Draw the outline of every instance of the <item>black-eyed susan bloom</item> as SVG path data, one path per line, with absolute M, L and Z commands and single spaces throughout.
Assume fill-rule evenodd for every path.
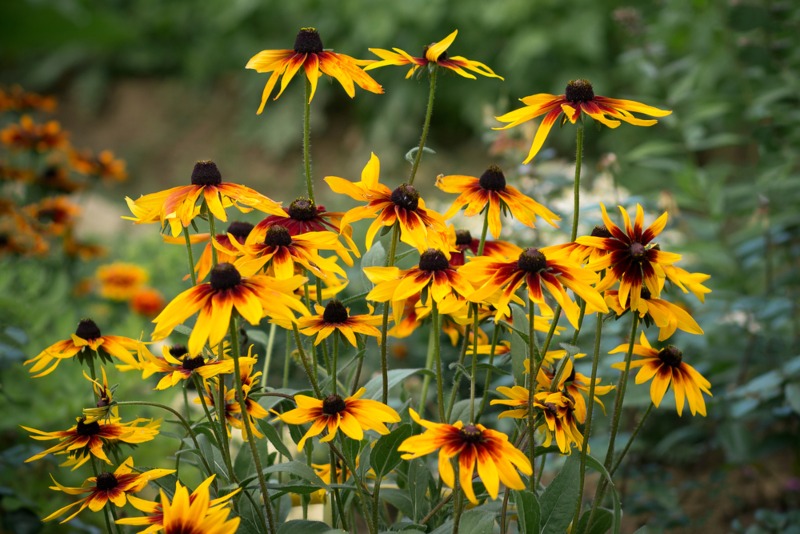
M 595 273 L 574 263 L 565 255 L 551 248 L 536 249 L 530 248 L 523 250 L 518 248 L 519 254 L 517 259 L 507 260 L 485 257 L 473 257 L 467 264 L 460 268 L 459 272 L 479 288 L 468 297 L 470 301 L 481 302 L 493 297 L 496 292 L 501 291 L 499 298 L 492 302 L 497 310 L 496 319 L 510 314 L 509 303 L 518 289 L 525 287 L 530 299 L 540 307 L 546 316 L 552 316 L 553 312 L 545 300 L 544 290 L 548 291 L 561 306 L 573 327 L 577 328 L 580 308 L 567 294 L 564 288 L 568 288 L 587 302 L 587 313 L 594 311 L 608 312 L 608 308 L 600 294 L 592 285 L 599 278 Z
M 363 439 L 365 430 L 373 430 L 383 435 L 389 434 L 389 430 L 384 423 L 400 422 L 400 416 L 395 410 L 380 402 L 368 399 L 361 399 L 366 390 L 361 387 L 354 395 L 344 398 L 338 395 L 330 395 L 322 400 L 302 395 L 294 395 L 297 408 L 278 415 L 282 421 L 289 424 L 304 424 L 309 422 L 313 423 L 298 444 L 298 449 L 302 451 L 306 440 L 327 431 L 325 436 L 320 439 L 321 442 L 328 442 L 334 439 L 339 429 L 350 438 L 359 441 Z
M 660 329 L 658 340 L 662 341 L 668 339 L 678 329 L 691 334 L 702 335 L 703 330 L 686 310 L 664 299 L 653 297 L 645 286 L 642 290 L 636 312 L 647 326 L 654 324 Z M 619 306 L 618 291 L 608 289 L 605 293 L 605 299 L 610 308 L 614 310 L 619 317 L 629 310 L 629 306 Z
M 92 379 L 84 370 L 83 377 L 91 383 L 96 400 L 95 407 L 83 409 L 83 423 L 86 424 L 94 422 L 100 419 L 109 419 L 112 417 L 119 417 L 118 413 L 118 409 L 113 398 L 113 389 L 109 387 L 105 367 L 101 367 L 102 376 L 101 380 Z
M 534 158 L 541 148 L 549 132 L 559 117 L 563 115 L 563 122 L 568 120 L 574 124 L 584 113 L 610 128 L 619 127 L 621 121 L 638 126 L 652 126 L 658 122 L 653 119 L 639 119 L 631 113 L 639 113 L 654 117 L 663 117 L 672 113 L 668 110 L 664 110 L 633 101 L 596 96 L 591 83 L 584 79 L 579 79 L 568 82 L 564 95 L 536 94 L 520 99 L 526 106 L 495 118 L 499 121 L 509 124 L 494 129 L 508 129 L 543 115 L 545 116 L 534 137 L 530 151 L 523 163 L 527 163 Z
M 234 363 L 232 359 L 207 358 L 202 355 L 192 357 L 185 345 L 177 345 L 162 346 L 162 356 L 158 357 L 154 355 L 144 346 L 140 352 L 140 367 L 142 371 L 142 378 L 146 379 L 155 374 L 162 376 L 155 388 L 161 390 L 172 387 L 184 380 L 191 380 L 195 373 L 200 376 L 203 381 L 215 376 L 232 373 L 234 368 Z M 241 358 L 240 362 L 245 360 L 248 358 Z
M 94 357 L 93 353 L 88 350 L 95 351 L 101 359 L 111 359 L 107 356 L 114 356 L 126 364 L 136 367 L 137 363 L 131 352 L 137 350 L 141 342 L 129 338 L 118 336 L 103 336 L 97 324 L 92 320 L 87 318 L 80 321 L 76 330 L 70 339 L 59 341 L 45 349 L 36 356 L 24 362 L 24 365 L 34 364 L 29 370 L 36 378 L 51 374 L 61 362 L 76 356 L 81 360 Z
M 146 516 L 125 518 L 116 520 L 116 524 L 136 526 L 148 526 L 140 534 L 160 532 L 164 527 L 164 517 L 163 500 L 155 501 L 150 501 L 129 495 L 128 502 L 136 509 L 147 514 Z M 209 488 L 216 475 L 212 474 L 199 485 L 189 496 L 189 505 L 199 499 L 209 499 L 205 516 L 218 507 L 224 510 L 230 508 L 230 499 L 242 490 L 238 488 L 230 493 L 215 499 L 210 499 L 209 492 Z M 199 525 L 204 528 L 196 532 L 204 534 L 209 531 L 204 529 L 210 525 L 205 524 Z M 226 532 L 235 532 L 236 525 L 228 525 Z M 176 490 L 183 487 L 180 482 L 176 480 Z
M 69 487 L 61 485 L 51 476 L 55 485 L 50 487 L 50 489 L 72 495 L 88 494 L 85 497 L 58 510 L 43 519 L 46 522 L 58 518 L 77 506 L 79 508 L 60 523 L 64 523 L 72 519 L 87 507 L 94 512 L 99 512 L 109 501 L 119 508 L 125 506 L 129 494 L 138 492 L 145 488 L 149 481 L 160 478 L 175 472 L 175 470 L 167 469 L 154 469 L 143 472 L 135 472 L 132 457 L 128 457 L 113 473 L 103 472 L 94 477 L 88 478 L 81 487 Z
M 162 226 L 169 222 L 173 236 L 177 236 L 199 213 L 197 202 L 202 199 L 211 215 L 222 221 L 227 221 L 225 207 L 232 205 L 244 212 L 254 209 L 267 213 L 280 216 L 286 215 L 278 203 L 247 186 L 223 181 L 217 165 L 211 161 L 201 161 L 196 163 L 191 176 L 191 185 L 180 186 L 142 196 L 137 200 L 126 199 L 134 217 L 125 217 L 138 223 L 161 222 Z
M 586 399 L 589 395 L 591 384 L 591 378 L 577 372 L 572 361 L 569 357 L 564 363 L 556 387 L 551 387 L 557 371 L 542 366 L 537 377 L 537 387 L 543 390 L 552 390 L 564 392 L 572 401 L 575 418 L 581 424 L 585 423 L 587 412 Z M 595 378 L 594 401 L 605 411 L 605 407 L 599 396 L 607 394 L 614 389 L 615 385 L 600 385 L 602 378 Z M 529 360 L 524 361 L 526 372 L 528 372 Z M 555 351 L 547 351 L 549 355 Z
M 341 221 L 341 227 L 346 228 L 350 223 L 367 218 L 376 218 L 369 227 L 366 236 L 366 249 L 370 248 L 377 233 L 382 228 L 400 224 L 400 240 L 422 252 L 432 247 L 444 248 L 444 242 L 447 228 L 442 217 L 434 211 L 426 209 L 424 201 L 417 190 L 412 185 L 402 184 L 393 191 L 379 182 L 380 170 L 380 162 L 377 156 L 373 153 L 362 171 L 360 182 L 352 182 L 341 177 L 329 176 L 324 179 L 333 191 L 367 203 L 366 205 L 354 208 L 346 212 Z
M 178 295 L 153 321 L 156 325 L 152 337 L 156 340 L 163 339 L 187 318 L 200 312 L 188 342 L 189 355 L 198 355 L 206 341 L 213 345 L 217 344 L 225 337 L 234 307 L 249 324 L 257 325 L 265 315 L 289 323 L 295 322 L 294 312 L 308 316 L 308 311 L 293 293 L 308 279 L 300 276 L 279 280 L 261 274 L 244 279 L 233 265 L 223 262 L 212 269 L 209 282 L 197 285 Z
M 460 175 L 438 176 L 436 182 L 438 188 L 448 193 L 458 193 L 458 196 L 443 217 L 448 220 L 466 205 L 465 216 L 472 217 L 487 209 L 489 229 L 495 238 L 499 237 L 501 229 L 501 213 L 509 212 L 520 223 L 533 228 L 537 215 L 556 228 L 560 218 L 546 207 L 520 192 L 515 188 L 507 184 L 504 173 L 498 166 L 492 165 L 479 177 Z
M 669 214 L 665 212 L 648 227 L 644 229 L 644 213 L 642 207 L 637 204 L 635 220 L 633 226 L 627 212 L 623 207 L 619 207 L 624 223 L 624 230 L 615 225 L 608 216 L 605 206 L 601 204 L 602 215 L 605 226 L 612 237 L 599 237 L 587 236 L 579 237 L 575 242 L 606 251 L 605 255 L 587 266 L 594 270 L 607 270 L 603 280 L 596 286 L 599 292 L 608 289 L 619 279 L 620 284 L 617 296 L 620 306 L 629 306 L 638 310 L 642 290 L 645 286 L 655 298 L 660 297 L 661 285 L 659 279 L 665 277 L 664 266 L 673 264 L 682 258 L 679 254 L 663 251 L 654 240 L 665 228 Z
M 100 286 L 100 295 L 104 298 L 117 301 L 126 301 L 131 299 L 138 289 L 144 285 L 148 280 L 149 276 L 145 269 L 137 265 L 124 262 L 113 262 L 115 263 L 99 266 L 96 272 L 96 276 Z
M 412 65 L 405 78 L 410 78 L 421 68 L 431 66 L 437 66 L 453 71 L 465 78 L 476 79 L 473 73 L 488 77 L 503 79 L 485 64 L 459 56 L 448 56 L 447 49 L 452 45 L 459 31 L 455 30 L 441 41 L 432 43 L 424 47 L 423 57 L 415 57 L 398 48 L 393 48 L 392 51 L 378 48 L 370 48 L 369 50 L 381 59 L 366 66 L 365 71 L 386 66 L 399 66 Z
M 67 454 L 70 458 L 67 463 L 76 469 L 88 461 L 91 455 L 107 463 L 111 463 L 104 451 L 104 447 L 116 447 L 119 443 L 138 444 L 152 440 L 158 435 L 161 420 L 152 420 L 139 418 L 127 423 L 121 423 L 119 418 L 110 418 L 87 423 L 85 418 L 78 418 L 77 424 L 64 431 L 47 432 L 23 426 L 22 428 L 31 433 L 31 438 L 39 441 L 60 440 L 57 444 L 29 458 L 25 462 L 35 461 L 51 453 L 56 454 Z
M 489 429 L 480 424 L 471 424 L 465 425 L 460 421 L 453 424 L 434 423 L 420 418 L 414 410 L 410 409 L 411 418 L 426 429 L 422 434 L 408 438 L 401 443 L 397 450 L 403 453 L 402 458 L 408 460 L 420 457 L 438 451 L 438 464 L 441 480 L 451 488 L 455 488 L 455 473 L 450 459 L 457 458 L 459 469 L 459 483 L 466 497 L 474 504 L 478 503 L 472 484 L 473 475 L 477 466 L 478 474 L 491 498 L 496 499 L 498 495 L 500 482 L 510 489 L 524 489 L 525 485 L 517 471 L 527 475 L 532 475 L 532 467 L 528 458 L 508 441 L 508 437 L 503 433 Z
M 298 326 L 303 334 L 309 336 L 317 334 L 313 344 L 317 345 L 337 330 L 352 346 L 357 347 L 356 334 L 380 338 L 381 332 L 375 327 L 383 321 L 380 316 L 370 314 L 356 315 L 351 315 L 349 310 L 339 300 L 333 299 L 327 303 L 325 307 L 317 305 L 315 307 L 317 314 L 306 317 L 298 318 Z
M 658 408 L 670 384 L 674 393 L 678 416 L 683 414 L 685 400 L 692 414 L 706 416 L 706 409 L 703 393 L 711 396 L 710 388 L 711 384 L 697 371 L 690 365 L 683 361 L 683 352 L 671 345 L 659 350 L 653 348 L 649 343 L 643 331 L 640 337 L 640 344 L 633 344 L 633 354 L 642 358 L 631 361 L 630 368 L 640 368 L 635 378 L 635 384 L 641 384 L 651 379 L 650 395 L 653 403 Z M 624 353 L 629 348 L 627 343 L 619 346 L 612 350 L 609 354 Z M 612 364 L 613 368 L 624 370 L 625 366 L 624 362 Z
M 448 242 L 450 246 L 450 264 L 454 267 L 459 267 L 465 264 L 466 260 L 466 254 L 469 250 L 473 256 L 479 253 L 480 239 L 473 237 L 470 231 L 465 229 L 455 230 L 451 224 L 448 233 Z M 484 242 L 483 255 L 505 258 L 513 257 L 517 250 L 515 245 L 499 240 L 487 240 Z
M 297 35 L 293 49 L 265 50 L 258 53 L 249 60 L 245 68 L 261 73 L 272 73 L 263 90 L 261 103 L 257 113 L 261 114 L 279 79 L 281 79 L 280 89 L 274 100 L 280 96 L 293 78 L 302 67 L 311 86 L 309 97 L 309 104 L 313 98 L 321 74 L 325 74 L 336 79 L 352 99 L 355 95 L 355 85 L 373 93 L 382 94 L 384 89 L 360 67 L 365 62 L 343 54 L 324 49 L 321 37 L 314 27 L 301 28 Z

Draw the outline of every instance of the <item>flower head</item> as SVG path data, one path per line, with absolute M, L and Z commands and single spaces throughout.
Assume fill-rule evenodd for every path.
M 488 77 L 504 79 L 483 63 L 460 56 L 449 56 L 447 50 L 456 38 L 458 30 L 455 30 L 441 41 L 432 43 L 423 48 L 423 57 L 415 57 L 398 48 L 392 48 L 393 51 L 377 48 L 368 49 L 380 58 L 380 61 L 371 62 L 364 70 L 369 70 L 380 67 L 393 65 L 397 66 L 412 65 L 405 78 L 409 78 L 421 68 L 429 66 L 437 66 L 451 70 L 463 77 L 471 79 L 477 79 L 472 73 Z
M 710 389 L 711 385 L 694 367 L 683 361 L 683 352 L 671 345 L 659 350 L 652 348 L 643 331 L 640 337 L 640 344 L 633 344 L 633 354 L 641 357 L 641 359 L 631 361 L 630 368 L 640 368 L 635 378 L 635 384 L 641 384 L 652 379 L 650 394 L 653 404 L 658 408 L 671 383 L 675 397 L 677 413 L 682 416 L 685 401 L 688 401 L 688 405 L 692 415 L 699 414 L 706 417 L 706 409 L 703 393 L 712 396 Z M 629 348 L 626 342 L 612 350 L 609 354 L 624 353 Z M 624 370 L 625 366 L 624 362 L 612 364 L 613 368 Z
M 356 333 L 379 338 L 382 334 L 375 326 L 381 323 L 381 316 L 369 314 L 365 315 L 351 315 L 349 310 L 338 300 L 334 299 L 328 302 L 325 307 L 316 305 L 317 315 L 298 318 L 298 326 L 303 334 L 309 336 L 317 334 L 313 344 L 317 345 L 337 330 L 352 346 L 357 347 Z
M 448 232 L 448 241 L 450 252 L 450 262 L 453 267 L 459 267 L 465 264 L 467 250 L 476 256 L 479 252 L 480 240 L 472 236 L 469 230 L 463 229 L 457 230 L 451 225 Z M 483 255 L 488 256 L 493 256 L 505 258 L 513 257 L 517 251 L 517 247 L 501 240 L 487 240 L 484 242 Z
M 149 277 L 147 271 L 143 268 L 135 264 L 120 262 L 100 266 L 97 270 L 96 275 L 100 285 L 100 293 L 103 298 L 118 301 L 126 301 L 132 298 L 142 285 L 146 283 Z
M 642 290 L 636 311 L 647 327 L 654 324 L 659 328 L 659 342 L 668 339 L 678 329 L 691 334 L 703 335 L 703 330 L 686 310 L 666 300 L 654 297 L 645 286 Z M 605 299 L 610 308 L 614 310 L 619 317 L 630 310 L 629 302 L 625 307 L 620 305 L 617 290 L 609 290 L 605 292 Z
M 326 74 L 336 79 L 352 99 L 355 95 L 354 84 L 368 91 L 378 94 L 383 94 L 383 88 L 358 66 L 363 62 L 346 55 L 323 49 L 321 37 L 314 27 L 301 28 L 297 35 L 293 49 L 271 50 L 261 51 L 249 60 L 245 68 L 261 73 L 272 73 L 263 91 L 261 103 L 257 113 L 261 114 L 266 103 L 277 83 L 278 79 L 282 77 L 280 89 L 274 100 L 280 96 L 298 71 L 302 67 L 311 86 L 309 102 L 313 99 L 321 73 Z
M 185 345 L 164 345 L 162 349 L 162 357 L 156 357 L 144 345 L 140 351 L 140 367 L 142 371 L 142 378 L 146 379 L 154 374 L 163 375 L 154 389 L 161 390 L 174 386 L 184 380 L 189 380 L 196 374 L 200 376 L 203 381 L 218 375 L 231 373 L 234 368 L 233 359 L 206 358 L 202 355 L 192 357 Z
M 438 176 L 436 182 L 438 188 L 449 193 L 460 193 L 447 212 L 443 215 L 445 219 L 452 217 L 463 207 L 467 206 L 464 216 L 471 217 L 480 213 L 488 208 L 489 228 L 495 238 L 499 238 L 501 227 L 501 212 L 505 213 L 510 212 L 514 218 L 524 225 L 533 228 L 535 219 L 537 215 L 553 226 L 557 227 L 558 216 L 545 207 L 506 183 L 505 176 L 499 167 L 492 165 L 479 177 L 458 175 Z
M 400 422 L 400 417 L 395 410 L 378 401 L 360 398 L 365 392 L 365 388 L 361 388 L 354 394 L 346 398 L 336 395 L 330 395 L 322 400 L 302 395 L 295 395 L 296 408 L 279 415 L 280 420 L 290 424 L 301 424 L 312 422 L 311 426 L 298 444 L 298 449 L 302 450 L 307 439 L 318 435 L 327 430 L 326 435 L 319 441 L 326 442 L 333 440 L 340 427 L 343 433 L 353 439 L 359 441 L 363 439 L 364 430 L 374 430 L 383 436 L 390 432 L 385 423 Z
M 574 124 L 584 113 L 610 128 L 617 128 L 621 121 L 638 126 L 653 126 L 658 120 L 645 120 L 635 117 L 631 112 L 657 117 L 668 116 L 671 112 L 629 100 L 616 99 L 595 95 L 591 84 L 586 79 L 579 79 L 568 82 L 564 95 L 536 94 L 520 99 L 526 106 L 498 117 L 497 121 L 510 123 L 502 127 L 494 128 L 501 130 L 510 128 L 545 114 L 545 116 L 536 133 L 529 153 L 524 163 L 533 159 L 541 148 L 550 130 L 560 116 Z
M 529 459 L 508 441 L 508 437 L 504 434 L 487 428 L 480 424 L 471 424 L 465 425 L 460 421 L 453 424 L 434 423 L 420 418 L 414 410 L 410 409 L 411 418 L 426 429 L 422 434 L 408 438 L 398 447 L 403 459 L 413 459 L 438 451 L 439 455 L 438 465 L 441 479 L 447 486 L 454 488 L 455 474 L 450 460 L 456 456 L 459 468 L 459 483 L 467 498 L 474 504 L 478 503 L 472 484 L 473 475 L 476 467 L 479 475 L 492 499 L 497 499 L 500 481 L 510 489 L 523 489 L 525 485 L 517 471 L 527 475 L 532 475 L 532 469 Z
M 39 152 L 43 152 L 66 147 L 68 143 L 68 134 L 62 131 L 60 124 L 56 121 L 49 121 L 44 124 L 37 124 L 27 115 L 22 115 L 19 124 L 11 124 L 0 132 L 0 141 L 13 149 L 22 150 L 31 150 Z

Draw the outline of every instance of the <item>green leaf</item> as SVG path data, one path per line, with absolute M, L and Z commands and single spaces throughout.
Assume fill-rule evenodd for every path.
M 285 523 L 278 528 L 277 534 L 348 534 L 340 529 L 333 529 L 325 523 L 319 521 L 303 520 L 293 520 Z
M 381 498 L 396 508 L 407 517 L 411 518 L 414 514 L 414 508 L 410 495 L 405 491 L 393 488 L 381 489 L 380 496 Z
M 430 501 L 426 497 L 427 492 L 432 481 L 429 469 L 423 460 L 418 458 L 409 462 L 408 471 L 408 489 L 412 501 L 413 513 L 410 518 L 415 522 L 421 519 L 430 511 L 431 505 Z
M 415 373 L 422 371 L 421 369 L 398 369 L 388 371 L 388 385 L 389 389 L 400 383 L 408 377 Z M 365 385 L 366 391 L 362 398 L 375 400 L 380 398 L 382 395 L 382 376 L 376 376 Z
M 269 441 L 281 455 L 287 458 L 292 458 L 291 453 L 283 442 L 275 427 L 269 423 L 266 419 L 261 419 L 257 421 L 259 428 Z
M 495 514 L 486 512 L 488 510 L 478 509 L 474 509 L 463 513 L 460 520 L 459 529 L 459 534 L 492 534 L 494 529 L 495 521 Z
M 586 465 L 591 468 L 600 473 L 602 477 L 606 479 L 611 494 L 613 506 L 613 512 L 612 521 L 610 525 L 613 529 L 613 534 L 620 534 L 622 514 L 620 498 L 612 479 L 610 475 L 603 465 L 595 458 L 587 454 L 586 461 Z M 596 530 L 594 522 L 590 527 L 590 532 L 607 532 L 608 529 L 600 531 Z M 600 521 L 599 517 L 596 521 Z M 579 528 L 578 532 L 582 532 Z
M 800 414 L 800 383 L 795 382 L 786 384 L 784 391 L 785 396 L 787 401 L 789 405 L 796 413 Z
M 236 477 L 241 480 L 248 477 L 254 472 L 252 455 L 249 447 L 241 447 L 235 458 L 233 467 Z
M 540 512 L 539 503 L 535 495 L 527 491 L 513 491 L 512 494 L 517 509 L 518 523 L 518 529 L 521 534 L 538 534 L 540 525 Z
M 412 434 L 412 428 L 410 424 L 403 424 L 387 435 L 383 436 L 377 440 L 371 453 L 371 465 L 379 479 L 394 469 L 400 461 L 401 454 L 398 450 L 399 445 Z
M 512 370 L 516 384 L 525 384 L 524 371 L 524 362 L 528 356 L 528 339 L 527 335 L 512 327 L 511 346 Z M 520 307 L 511 305 L 512 315 L 514 324 L 519 325 L 527 324 L 527 320 L 525 312 Z
M 580 459 L 578 453 L 569 456 L 561 469 L 554 479 L 542 494 L 540 502 L 541 514 L 541 532 L 545 534 L 564 534 L 572 520 L 579 497 L 578 493 L 580 470 Z
M 319 477 L 314 471 L 313 469 L 304 463 L 297 461 L 293 461 L 275 465 L 263 469 L 263 474 L 280 472 L 287 473 L 296 477 L 307 481 L 319 488 L 329 490 L 328 486 Z
M 584 534 L 605 534 L 611 529 L 614 523 L 614 519 L 611 511 L 603 508 L 598 508 L 595 513 L 591 528 L 587 529 L 588 520 L 591 515 L 591 509 L 584 512 L 579 521 L 577 532 Z
M 457 421 L 468 422 L 469 417 L 470 413 L 470 399 L 462 399 L 454 404 L 451 413 L 449 420 L 451 424 Z M 478 399 L 478 403 L 480 403 L 480 399 Z

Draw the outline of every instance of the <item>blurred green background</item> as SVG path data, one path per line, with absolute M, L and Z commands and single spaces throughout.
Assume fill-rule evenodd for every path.
M 800 496 L 800 309 L 800 151 L 800 7 L 790 1 L 725 1 L 681 0 L 627 4 L 605 0 L 406 1 L 402 2 L 208 0 L 64 1 L 19 0 L 0 3 L 0 83 L 57 95 L 60 102 L 56 116 L 72 133 L 73 142 L 96 149 L 109 148 L 127 161 L 130 180 L 91 199 L 83 231 L 100 235 L 112 248 L 112 258 L 148 264 L 168 299 L 180 290 L 171 273 L 184 272 L 180 248 L 164 251 L 152 227 L 134 230 L 117 218 L 125 212 L 122 200 L 187 182 L 194 160 L 215 159 L 226 180 L 245 183 L 285 203 L 303 191 L 300 148 L 302 92 L 296 80 L 279 101 L 270 101 L 261 117 L 255 114 L 267 76 L 243 69 L 248 59 L 262 49 L 290 48 L 300 26 L 317 26 L 326 47 L 359 58 L 371 58 L 368 47 L 398 47 L 419 56 L 424 45 L 460 30 L 450 52 L 486 63 L 506 79 L 465 80 L 455 75 L 444 76 L 439 84 L 430 144 L 438 154 L 424 159 L 418 184 L 430 192 L 436 173 L 477 175 L 496 159 L 541 190 L 549 164 L 568 166 L 574 150 L 573 128 L 554 129 L 534 166 L 517 166 L 527 152 L 531 131 L 511 133 L 514 149 L 490 156 L 498 141 L 492 117 L 518 107 L 516 99 L 536 92 L 562 93 L 567 80 L 588 77 L 599 95 L 632 99 L 674 111 L 653 128 L 587 129 L 584 177 L 587 187 L 607 173 L 652 215 L 670 210 L 670 249 L 684 254 L 683 268 L 712 274 L 706 304 L 685 301 L 707 335 L 676 337 L 688 360 L 713 383 L 708 418 L 677 418 L 668 403 L 653 415 L 629 459 L 622 488 L 628 532 L 648 523 L 650 532 L 786 532 L 797 528 Z M 18 362 L 71 332 L 85 310 L 72 308 L 70 282 L 52 274 L 55 267 L 2 259 L 3 392 L 10 407 L 2 423 L 4 529 L 14 514 L 52 510 L 41 464 L 32 471 L 18 467 L 32 446 L 16 424 L 55 430 L 76 408 L 63 398 L 86 385 L 27 379 Z M 359 91 L 352 102 L 336 84 L 321 83 L 312 105 L 314 176 L 337 175 L 355 179 L 373 150 L 383 162 L 382 181 L 398 184 L 408 171 L 402 155 L 417 142 L 427 92 L 426 80 L 404 80 L 405 69 L 386 68 L 371 72 L 387 91 L 383 96 Z M 146 324 L 120 324 L 120 334 L 136 337 Z M 554 178 L 559 188 L 571 188 L 569 168 Z M 589 198 L 586 221 L 597 214 Z M 335 201 L 318 185 L 322 201 Z

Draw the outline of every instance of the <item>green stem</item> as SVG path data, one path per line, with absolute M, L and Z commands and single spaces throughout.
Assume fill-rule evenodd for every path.
M 488 396 L 492 375 L 492 368 L 494 361 L 496 349 L 499 340 L 500 330 L 500 326 L 495 325 L 492 338 L 492 342 L 489 356 L 488 367 L 486 375 L 485 384 L 482 396 L 481 405 L 477 415 L 478 420 L 485 410 L 488 400 Z
M 224 406 L 222 414 L 222 425 L 217 424 L 212 417 L 211 412 L 205 400 L 205 394 L 206 390 L 202 381 L 198 374 L 194 373 L 192 375 L 201 403 L 201 405 L 215 437 L 228 473 L 229 481 L 235 482 L 235 476 L 230 458 L 226 453 L 227 435 L 227 428 L 224 419 Z M 212 402 L 214 400 L 212 394 Z
M 218 254 L 216 249 L 213 245 L 213 241 L 215 240 L 216 236 L 216 229 L 215 218 L 206 205 L 205 210 L 208 216 L 209 227 L 211 236 L 211 241 L 212 265 L 215 266 L 218 264 Z M 193 271 L 193 267 L 192 265 L 192 273 Z M 220 353 L 220 359 L 222 356 Z
M 578 227 L 580 204 L 580 185 L 584 132 L 584 127 L 582 122 L 577 124 L 576 141 L 576 159 L 574 185 L 574 208 L 572 228 L 570 241 L 573 242 L 576 240 Z
M 529 391 L 528 410 L 528 427 L 529 437 L 528 450 L 531 466 L 535 469 L 535 420 L 534 400 L 536 379 L 542 358 L 538 358 L 538 352 L 535 341 L 534 319 L 535 315 L 535 305 L 533 300 L 529 298 L 529 318 L 528 325 L 529 345 L 528 349 L 529 355 L 529 374 L 528 387 Z M 533 472 L 530 478 L 530 490 L 535 492 L 536 487 L 535 476 Z
M 338 330 L 334 330 L 333 335 L 333 350 L 331 362 L 331 370 L 332 392 L 335 396 L 337 394 L 338 384 L 337 371 L 339 351 L 339 346 L 340 342 L 339 335 L 340 335 Z
M 461 489 L 460 482 L 460 464 L 457 463 L 455 477 L 455 486 L 453 489 L 453 494 L 455 495 L 454 510 L 453 527 L 452 534 L 458 534 L 459 532 L 461 515 L 464 507 L 463 504 L 464 493 Z
M 304 105 L 303 128 L 303 154 L 304 170 L 308 197 L 310 201 L 314 202 L 313 180 L 311 174 L 310 141 L 310 109 L 311 83 L 305 76 L 305 96 Z
M 367 488 L 363 485 L 363 481 L 359 477 L 355 468 L 343 454 L 330 442 L 329 445 L 332 451 L 344 462 L 346 467 L 352 474 L 356 491 L 363 509 L 364 519 L 367 524 L 370 534 L 377 534 L 378 530 L 377 523 L 373 521 L 373 517 L 368 508 L 366 497 L 371 496 Z M 344 444 L 344 438 L 340 433 L 339 437 L 340 443 Z
M 351 388 L 351 395 L 357 391 L 360 380 L 363 364 L 365 352 L 365 348 L 366 342 L 362 340 L 362 336 L 356 333 L 357 345 L 357 355 L 358 361 L 356 369 Z
M 293 329 L 296 346 L 297 346 L 301 362 L 308 377 L 316 396 L 320 399 L 323 398 L 322 393 L 318 385 L 315 375 L 310 368 L 303 348 L 298 329 L 296 324 L 293 324 Z
M 331 481 L 334 503 L 338 510 L 339 520 L 343 530 L 347 531 L 348 530 L 345 518 L 346 514 L 344 508 L 339 490 L 336 486 L 339 482 L 336 472 L 336 460 L 333 451 L 329 449 L 329 458 L 331 469 Z M 346 479 L 346 473 L 344 469 L 342 471 L 342 484 Z M 335 527 L 337 521 L 333 521 L 333 526 Z
M 265 350 L 265 359 L 262 373 L 265 387 L 267 384 L 267 378 L 269 375 L 269 370 L 271 362 L 273 352 L 275 336 L 277 326 L 275 323 L 271 323 L 268 337 L 268 341 Z
M 194 262 L 193 253 L 191 246 L 190 237 L 188 227 L 183 227 L 183 233 L 188 257 L 189 265 L 189 270 L 192 281 L 193 286 L 197 284 L 197 274 L 195 270 L 195 266 Z M 213 239 L 215 238 L 212 234 L 211 239 L 212 241 L 210 245 L 213 250 Z
M 609 473 L 612 477 L 619 467 L 623 459 L 627 453 L 654 407 L 654 404 L 651 402 L 627 442 Z
M 580 514 L 582 507 L 585 482 L 586 464 L 589 446 L 589 438 L 591 433 L 593 412 L 595 401 L 595 385 L 597 374 L 599 361 L 600 345 L 603 323 L 603 317 L 602 313 L 596 313 L 596 319 L 595 338 L 592 359 L 592 367 L 588 397 L 588 403 L 586 419 L 584 430 L 583 442 L 581 448 L 580 478 L 579 487 L 579 497 L 575 513 L 573 519 L 573 525 L 578 525 Z
M 239 360 L 240 356 L 240 351 L 236 318 L 236 314 L 231 314 L 230 326 L 231 348 L 234 365 L 234 383 L 236 390 L 236 395 L 239 404 L 243 430 L 245 435 L 245 440 L 248 444 L 253 460 L 262 495 L 266 513 L 266 530 L 271 534 L 277 533 L 269 492 L 264 475 L 260 458 L 251 426 L 243 389 Z
M 431 379 L 430 374 L 426 373 L 423 378 L 418 412 L 420 417 L 424 418 L 425 409 L 427 404 L 427 399 L 428 391 Z M 426 354 L 425 370 L 431 370 L 434 363 L 433 354 L 433 346 L 435 342 L 433 331 L 432 330 L 429 334 L 428 344 Z M 455 399 L 455 391 L 451 398 Z M 453 403 L 451 401 L 451 408 Z
M 437 385 L 437 400 L 440 422 L 446 424 L 443 388 L 443 380 L 444 380 L 441 361 L 440 344 L 441 344 L 439 314 L 437 303 L 431 295 L 431 305 L 432 327 L 431 334 L 434 338 L 433 350 L 433 354 L 436 367 Z
M 480 322 L 478 304 L 472 304 L 473 320 L 473 352 L 471 366 L 470 389 L 470 423 L 474 423 L 475 419 L 475 394 L 477 374 L 478 344 L 479 321 Z M 484 220 L 478 250 L 478 256 L 483 255 L 488 227 L 489 217 L 489 207 L 484 207 Z
M 432 115 L 435 93 L 438 67 L 434 67 L 430 70 L 429 81 L 429 92 L 425 118 L 418 148 L 409 177 L 408 184 L 412 185 L 415 179 L 427 139 Z
M 621 418 L 622 407 L 628 379 L 632 354 L 636 340 L 636 335 L 639 322 L 639 317 L 637 313 L 632 314 L 633 319 L 628 349 L 626 354 L 624 370 L 618 382 L 614 411 L 608 449 L 604 463 L 605 469 L 610 469 L 614 454 L 614 448 L 616 436 L 618 431 Z
M 383 306 L 380 347 L 382 382 L 382 403 L 388 404 L 388 358 L 387 354 L 388 344 L 388 327 L 390 306 L 390 302 L 386 301 Z M 395 223 L 393 227 L 390 243 L 390 249 L 387 255 L 385 263 L 387 267 L 393 266 L 395 259 L 395 255 L 400 231 L 399 224 Z
M 454 377 L 446 412 L 446 420 L 449 421 L 451 419 L 452 411 L 458 395 L 462 373 L 461 369 L 463 368 L 467 350 L 469 343 L 469 338 L 472 331 L 472 325 L 467 325 L 465 329 L 464 339 L 462 341 L 461 348 L 459 352 L 458 366 Z M 429 342 L 429 350 L 432 350 L 432 338 Z

